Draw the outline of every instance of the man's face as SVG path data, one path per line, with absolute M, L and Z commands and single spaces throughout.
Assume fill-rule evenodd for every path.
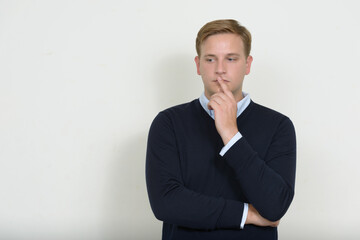
M 240 101 L 242 98 L 242 86 L 245 75 L 249 74 L 252 61 L 252 57 L 250 56 L 246 57 L 244 51 L 244 46 L 241 37 L 235 34 L 227 33 L 223 34 L 217 34 L 209 37 L 201 44 L 201 56 L 195 57 L 196 67 L 197 65 L 197 72 L 202 78 L 205 92 L 205 96 L 209 99 L 215 93 L 219 91 L 220 86 L 216 79 L 220 76 L 225 82 L 235 97 L 236 101 Z

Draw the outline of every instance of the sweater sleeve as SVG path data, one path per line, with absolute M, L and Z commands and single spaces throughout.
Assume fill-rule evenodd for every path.
M 156 218 L 162 221 L 184 227 L 197 229 L 210 230 L 224 228 L 240 229 L 240 225 L 243 213 L 244 203 L 205 195 L 191 190 L 184 186 L 181 173 L 178 150 L 174 133 L 171 121 L 164 113 L 160 113 L 154 120 L 150 128 L 147 145 L 146 162 L 146 180 L 148 193 L 150 204 Z
M 264 159 L 260 158 L 258 154 L 247 141 L 245 137 L 236 142 L 226 153 L 224 157 L 227 162 L 235 171 L 238 182 L 249 202 L 253 205 L 264 218 L 273 221 L 279 220 L 286 212 L 292 201 L 294 194 L 296 159 L 296 146 L 295 131 L 292 122 L 285 116 L 279 124 L 273 137 L 266 155 Z

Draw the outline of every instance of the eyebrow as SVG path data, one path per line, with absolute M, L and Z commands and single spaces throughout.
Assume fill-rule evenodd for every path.
M 204 57 L 216 57 L 216 55 L 212 54 L 208 54 L 204 55 Z
M 235 56 L 240 57 L 240 54 L 234 53 L 228 53 L 230 54 L 226 54 L 226 56 Z
M 233 56 L 240 57 L 240 54 L 234 53 L 229 53 L 225 55 L 228 56 Z M 207 54 L 205 55 L 203 56 L 205 57 L 218 57 L 214 54 Z

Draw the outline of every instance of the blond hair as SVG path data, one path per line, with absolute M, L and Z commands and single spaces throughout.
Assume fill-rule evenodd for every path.
M 250 54 L 251 46 L 251 40 L 252 40 L 250 32 L 243 26 L 240 25 L 236 20 L 228 19 L 225 19 L 221 20 L 217 20 L 209 22 L 202 27 L 199 31 L 196 40 L 196 50 L 199 57 L 201 54 L 201 46 L 204 41 L 209 37 L 216 34 L 229 33 L 236 34 L 240 36 L 243 42 L 245 55 L 247 58 Z

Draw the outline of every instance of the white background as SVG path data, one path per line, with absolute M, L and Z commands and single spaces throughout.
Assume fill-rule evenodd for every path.
M 158 1 L 109 1 L 63 1 L 10 1 L 0 0 L 0 239 L 161 239 L 161 223 L 153 216 L 148 201 L 145 182 L 145 154 L 148 128 L 156 114 L 165 108 L 198 98 L 202 91 L 202 83 L 194 64 L 196 33 L 206 22 L 221 18 L 234 18 L 247 27 L 253 35 L 253 65 L 251 74 L 246 78 L 244 90 L 250 93 L 254 101 L 280 111 L 291 118 L 297 128 L 298 154 L 295 200 L 279 226 L 279 239 L 359 239 L 360 188 L 359 101 L 360 18 L 358 1 L 238 1 Z

